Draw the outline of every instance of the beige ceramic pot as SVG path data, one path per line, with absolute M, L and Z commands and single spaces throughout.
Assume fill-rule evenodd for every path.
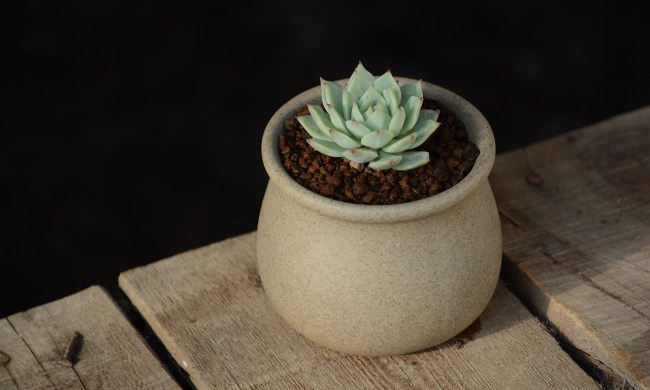
M 494 138 L 489 124 L 478 110 L 462 98 L 438 86 L 423 82 L 424 96 L 440 101 L 464 121 L 470 139 L 477 144 L 480 154 L 468 176 L 449 190 L 429 198 L 399 205 L 357 205 L 334 200 L 315 194 L 294 181 L 283 168 L 278 149 L 278 140 L 283 128 L 283 122 L 307 103 L 317 104 L 320 100 L 320 87 L 313 88 L 293 98 L 276 112 L 266 127 L 262 142 L 263 163 L 270 178 L 261 209 L 257 237 L 258 268 L 265 291 L 275 311 L 292 327 L 308 339 L 335 350 L 352 354 L 380 356 L 403 354 L 431 347 L 450 339 L 472 323 L 483 311 L 495 290 L 501 265 L 501 231 L 496 205 L 488 180 L 495 156 Z M 415 81 L 402 78 L 399 83 Z

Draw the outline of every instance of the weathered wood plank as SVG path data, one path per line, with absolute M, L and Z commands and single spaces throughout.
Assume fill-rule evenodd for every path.
M 311 343 L 289 328 L 270 308 L 255 268 L 255 233 L 250 233 L 123 273 L 120 277 L 120 285 L 176 359 L 189 373 L 194 384 L 199 388 L 268 388 L 272 389 L 393 388 L 407 389 L 491 388 L 512 389 L 531 388 L 597 388 L 594 382 L 562 351 L 553 338 L 513 295 L 501 286 L 480 320 L 480 329 L 473 334 L 474 340 L 459 348 L 453 342 L 427 351 L 403 356 L 380 358 L 355 357 L 336 353 Z
M 95 286 L 67 297 L 0 320 L 0 349 L 9 361 L 5 364 L 0 364 L 0 389 L 122 389 L 179 388 L 173 379 L 152 353 L 103 289 Z M 83 343 L 76 364 L 69 368 L 59 363 L 75 331 L 83 335 Z
M 550 320 L 586 359 L 604 371 L 614 385 L 630 384 L 635 387 L 650 389 L 650 106 L 558 137 L 498 156 L 490 179 L 502 217 L 504 252 L 510 281 L 522 292 L 522 298 Z

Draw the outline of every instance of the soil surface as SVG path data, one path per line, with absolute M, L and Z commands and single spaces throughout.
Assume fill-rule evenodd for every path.
M 477 146 L 469 140 L 464 125 L 451 111 L 435 100 L 425 99 L 422 109 L 440 109 L 438 121 L 442 124 L 427 141 L 415 150 L 429 151 L 430 162 L 421 167 L 406 171 L 387 170 L 375 171 L 363 165 L 358 169 L 352 168 L 347 159 L 330 157 L 314 150 L 305 140 L 310 137 L 294 117 L 309 114 L 306 107 L 299 110 L 284 123 L 284 131 L 280 138 L 279 145 L 281 158 L 285 169 L 297 182 L 314 192 L 332 199 L 353 203 L 384 205 L 404 203 L 430 197 L 446 190 L 462 180 L 471 170 L 479 153 Z

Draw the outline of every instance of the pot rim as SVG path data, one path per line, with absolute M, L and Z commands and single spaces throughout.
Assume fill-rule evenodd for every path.
M 316 86 L 295 96 L 278 109 L 268 122 L 262 138 L 261 150 L 263 163 L 272 183 L 288 197 L 306 207 L 326 216 L 355 222 L 376 223 L 400 222 L 419 219 L 451 208 L 477 189 L 482 182 L 487 179 L 494 163 L 496 150 L 494 138 L 490 125 L 482 114 L 470 103 L 455 93 L 434 84 L 423 82 L 422 86 L 424 97 L 438 100 L 463 121 L 470 139 L 475 142 L 480 152 L 470 173 L 458 183 L 447 190 L 433 196 L 410 202 L 392 205 L 362 205 L 331 199 L 313 192 L 299 184 L 285 170 L 281 161 L 278 145 L 279 137 L 283 130 L 283 123 L 300 108 L 306 104 L 319 104 L 321 97 L 320 86 Z M 410 78 L 394 77 L 401 83 L 409 83 L 418 81 Z M 337 81 L 344 85 L 347 79 Z

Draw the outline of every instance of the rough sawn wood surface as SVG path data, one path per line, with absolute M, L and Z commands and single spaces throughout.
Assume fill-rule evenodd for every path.
M 0 389 L 147 389 L 171 389 L 179 387 L 153 354 L 107 294 L 99 287 L 92 287 L 70 296 L 8 317 L 0 320 Z M 65 367 L 58 364 L 75 331 L 84 336 L 78 362 L 72 367 Z
M 646 107 L 582 129 L 498 156 L 490 179 L 502 219 L 506 275 L 509 282 L 516 286 L 518 295 L 539 313 L 548 318 L 584 359 L 602 370 L 611 386 L 650 389 L 650 107 Z
M 190 375 L 190 379 L 199 389 L 220 388 L 248 389 L 253 388 L 277 389 L 394 388 L 448 389 L 452 388 L 547 389 L 593 389 L 598 387 L 557 344 L 554 339 L 511 293 L 500 285 L 492 301 L 480 318 L 481 327 L 462 348 L 452 342 L 423 352 L 401 356 L 380 358 L 354 357 L 333 352 L 310 342 L 288 327 L 271 309 L 256 272 L 255 233 L 250 233 L 122 273 L 119 284 L 175 358 Z

